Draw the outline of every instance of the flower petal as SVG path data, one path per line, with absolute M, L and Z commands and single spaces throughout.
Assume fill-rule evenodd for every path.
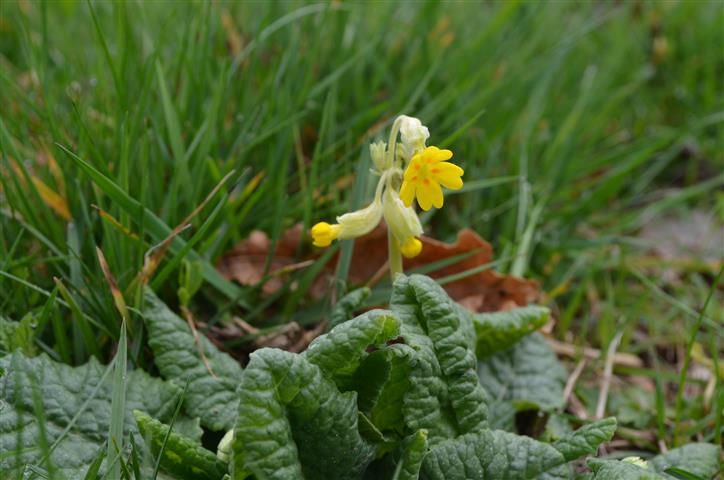
M 425 179 L 417 188 L 417 198 L 421 208 L 426 211 L 430 209 L 431 205 L 433 205 L 437 208 L 441 208 L 443 204 L 443 194 L 440 186 L 437 182 Z
M 404 180 L 411 180 L 413 177 L 418 175 L 420 170 L 422 166 L 422 158 L 421 154 L 416 154 L 411 160 L 405 171 L 403 176 Z
M 400 192 L 400 198 L 406 207 L 410 207 L 411 206 L 415 196 L 415 186 L 413 182 L 406 180 L 404 180 L 401 187 Z
M 420 207 L 425 211 L 429 210 L 432 205 L 432 198 L 427 188 L 420 184 L 416 190 L 416 195 L 417 201 Z
M 431 168 L 431 173 L 436 180 L 448 189 L 456 190 L 461 188 L 463 184 L 461 177 L 464 173 L 463 169 L 456 165 L 448 162 L 440 162 Z
M 426 148 L 424 152 L 426 159 L 430 160 L 430 163 L 435 163 L 444 161 L 448 160 L 453 157 L 453 151 L 446 149 L 440 149 L 434 146 Z

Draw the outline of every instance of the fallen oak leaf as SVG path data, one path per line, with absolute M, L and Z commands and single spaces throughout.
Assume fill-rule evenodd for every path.
M 478 312 L 504 310 L 533 303 L 541 297 L 537 281 L 502 274 L 486 266 L 493 263 L 493 247 L 470 228 L 459 231 L 456 242 L 448 243 L 422 236 L 423 249 L 419 257 L 404 260 L 405 271 L 423 270 L 434 279 L 451 279 L 442 286 L 451 297 L 470 310 Z M 277 244 L 269 269 L 272 273 L 265 277 L 264 271 L 271 246 L 271 242 L 265 233 L 257 230 L 222 257 L 217 267 L 223 276 L 248 286 L 255 286 L 264 281 L 262 292 L 268 295 L 283 287 L 288 271 L 308 265 L 310 255 L 300 260 L 294 257 L 303 239 L 302 225 L 297 224 L 282 235 Z M 354 245 L 355 252 L 350 265 L 348 280 L 352 285 L 369 284 L 382 277 L 386 271 L 387 249 L 387 230 L 383 224 L 365 236 L 357 239 Z M 314 281 L 309 293 L 311 297 L 316 299 L 324 297 L 328 291 L 331 277 L 335 274 L 338 258 L 337 254 Z M 320 251 L 311 253 L 312 258 L 319 257 Z
M 238 243 L 233 249 L 222 256 L 217 266 L 220 273 L 227 279 L 236 281 L 244 286 L 256 286 L 263 282 L 262 292 L 268 295 L 273 293 L 283 286 L 287 273 L 297 268 L 302 268 L 309 263 L 305 262 L 297 263 L 295 256 L 299 245 L 302 240 L 302 227 L 300 223 L 284 232 L 277 242 L 269 267 L 270 275 L 265 275 L 266 264 L 271 248 L 271 241 L 266 233 L 260 230 L 253 230 L 248 238 Z
M 460 231 L 455 242 L 447 243 L 425 236 L 421 237 L 423 248 L 421 254 L 414 258 L 404 260 L 405 272 L 423 268 L 426 274 L 435 279 L 457 276 L 461 277 L 442 286 L 452 298 L 470 310 L 478 312 L 500 311 L 527 305 L 534 302 L 540 298 L 540 290 L 537 281 L 502 274 L 490 268 L 486 268 L 469 275 L 464 274 L 493 263 L 493 253 L 492 246 L 471 229 L 467 228 Z M 371 279 L 378 278 L 387 258 L 387 231 L 385 225 L 381 225 L 366 236 L 356 239 L 354 247 L 355 251 L 350 267 L 348 280 L 353 284 L 367 284 Z M 318 298 L 324 295 L 328 282 L 317 280 L 312 290 L 312 295 Z M 327 267 L 327 272 L 334 273 L 336 260 Z

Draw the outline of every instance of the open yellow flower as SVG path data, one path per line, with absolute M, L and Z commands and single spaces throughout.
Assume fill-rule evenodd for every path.
M 440 209 L 443 205 L 443 193 L 440 185 L 452 190 L 460 189 L 464 183 L 461 178 L 464 173 L 463 169 L 456 165 L 446 161 L 453 157 L 452 151 L 445 149 L 440 149 L 434 145 L 426 148 L 421 152 L 413 156 L 404 173 L 402 185 L 400 191 L 400 197 L 407 208 L 411 206 L 415 197 L 422 209 L 426 211 L 433 206 Z

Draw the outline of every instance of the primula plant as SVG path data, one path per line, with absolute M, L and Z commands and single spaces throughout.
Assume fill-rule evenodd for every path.
M 538 479 L 543 480 L 581 478 L 601 480 L 711 478 L 718 470 L 719 448 L 710 444 L 691 444 L 645 461 L 637 458 L 582 460 L 611 439 L 617 427 L 615 418 L 580 423 L 574 431 L 563 414 L 566 372 L 538 330 L 550 315 L 545 307 L 529 306 L 498 313 L 472 313 L 455 303 L 432 278 L 403 274 L 401 257 L 420 254 L 422 227 L 412 203 L 425 210 L 443 205 L 443 189 L 460 189 L 463 169 L 449 162 L 453 152 L 425 145 L 430 133 L 417 119 L 401 116 L 394 122 L 388 143 L 373 143 L 370 152 L 379 180 L 373 200 L 366 208 L 340 216 L 335 224 L 319 223 L 312 228 L 313 243 L 320 247 L 368 233 L 384 218 L 388 228 L 392 293 L 387 308 L 370 310 L 354 317 L 367 291 L 357 290 L 340 299 L 329 316 L 327 332 L 317 337 L 302 354 L 266 347 L 253 352 L 244 367 L 194 330 L 146 287 L 141 314 L 159 377 L 138 369 L 126 372 L 126 346 L 123 334 L 114 363 L 105 367 L 94 361 L 74 368 L 47 357 L 18 349 L 0 359 L 0 469 L 3 478 L 109 478 L 335 480 L 375 479 L 390 480 Z M 6 350 L 19 331 L 5 329 L 1 339 Z M 534 428 L 519 420 L 533 417 Z

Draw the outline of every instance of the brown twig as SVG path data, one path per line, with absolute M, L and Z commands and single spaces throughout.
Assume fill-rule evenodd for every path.
M 584 369 L 588 361 L 584 358 L 579 362 L 574 370 L 567 380 L 563 393 L 564 403 L 568 403 L 568 400 L 572 393 L 574 388 L 577 381 Z
M 381 279 L 385 277 L 389 269 L 389 261 L 385 261 L 385 262 L 375 273 L 366 284 L 367 288 L 373 288 Z
M 601 356 L 601 350 L 589 347 L 582 347 L 562 342 L 551 338 L 546 338 L 549 344 L 556 354 L 574 358 L 581 356 L 588 360 L 598 360 Z M 616 353 L 613 357 L 613 364 L 630 367 L 639 368 L 644 366 L 643 361 L 635 355 L 626 353 Z
M 197 349 L 204 364 L 207 370 L 213 377 L 217 377 L 213 371 L 206 356 L 197 330 L 194 323 L 193 316 L 190 310 L 186 307 L 182 305 L 180 308 L 183 316 L 192 332 Z

